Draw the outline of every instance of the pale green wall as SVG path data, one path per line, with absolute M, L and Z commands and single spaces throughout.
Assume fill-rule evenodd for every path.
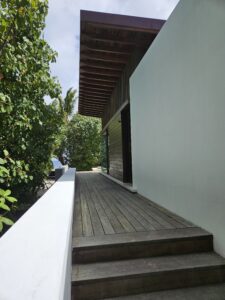
M 216 250 L 225 256 L 225 0 L 182 0 L 178 5 L 141 62 L 131 78 L 131 109 L 133 168 L 134 184 L 140 193 L 210 231 L 214 234 Z

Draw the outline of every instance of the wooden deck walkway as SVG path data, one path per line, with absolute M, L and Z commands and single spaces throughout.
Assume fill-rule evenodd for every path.
M 209 233 L 150 201 L 138 194 L 133 194 L 100 174 L 93 172 L 78 172 L 76 178 L 76 190 L 73 233 L 72 272 L 72 300 L 135 299 L 199 299 L 199 295 L 205 295 L 204 299 L 224 299 L 225 265 L 225 260 L 213 252 L 213 236 Z M 214 298 L 209 295 L 214 294 Z
M 159 206 L 138 194 L 133 194 L 96 172 L 78 172 L 76 178 L 76 190 L 73 235 L 75 237 L 88 237 L 139 232 L 167 229 L 173 229 L 195 227 L 194 225 L 180 217 Z

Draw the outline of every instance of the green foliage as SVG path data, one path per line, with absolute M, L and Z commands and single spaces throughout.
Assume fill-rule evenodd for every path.
M 68 158 L 69 160 L 69 165 L 78 169 L 76 170 L 91 170 L 91 168 L 99 164 L 100 154 L 101 134 L 100 136 L 101 127 L 101 123 L 99 119 L 95 118 L 87 117 L 76 114 L 69 123 L 68 126 L 66 145 Z
M 60 132 L 57 137 L 55 154 L 59 159 L 63 165 L 66 163 L 64 157 L 66 146 L 66 134 L 68 126 L 69 120 L 73 113 L 77 98 L 76 94 L 77 92 L 75 89 L 71 88 L 67 91 L 66 97 L 63 99 L 61 96 L 53 102 L 53 105 L 59 112 L 63 121 Z
M 55 140 L 62 124 L 62 119 L 60 114 L 53 105 L 46 105 L 43 98 L 48 95 L 52 98 L 58 98 L 61 92 L 61 89 L 56 79 L 51 76 L 49 64 L 56 61 L 56 52 L 51 49 L 47 43 L 42 37 L 42 33 L 45 25 L 45 19 L 48 9 L 48 4 L 46 0 L 1 0 L 0 5 L 0 150 L 0 182 L 2 191 L 12 190 L 13 194 L 21 201 L 21 195 L 28 191 L 35 191 L 37 187 L 41 185 L 50 167 L 50 158 L 55 146 Z M 2 196 L 0 211 L 0 232 L 3 224 L 11 223 L 4 219 L 8 200 Z
M 62 114 L 64 118 L 65 123 L 68 123 L 70 117 L 72 116 L 75 105 L 77 98 L 76 94 L 77 92 L 75 89 L 71 88 L 67 91 L 65 98 L 59 97 L 59 107 Z

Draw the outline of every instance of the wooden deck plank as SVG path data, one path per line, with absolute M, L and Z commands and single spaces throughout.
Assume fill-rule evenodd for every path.
M 147 206 L 150 211 L 160 217 L 165 221 L 169 223 L 175 228 L 184 228 L 187 226 L 182 223 L 183 222 L 177 221 L 179 220 L 175 218 L 175 215 L 174 215 L 167 210 L 166 209 L 163 211 L 156 206 L 153 206 L 151 201 L 147 199 L 143 198 L 138 198 L 141 199 L 142 199 Z M 136 200 L 137 202 L 137 199 Z
M 151 219 L 152 223 L 154 219 L 158 224 L 159 224 L 165 228 L 170 229 L 172 229 L 177 228 L 165 219 L 167 217 L 162 214 L 161 216 L 159 212 L 154 209 L 149 209 L 151 208 L 142 201 L 131 195 L 132 199 L 132 204 L 134 205 L 148 214 Z
M 111 224 L 109 219 L 100 203 L 98 195 L 95 191 L 93 188 L 93 190 L 91 193 L 92 193 L 95 206 L 97 211 L 102 224 L 102 226 L 104 230 L 105 234 L 111 234 L 115 233 L 115 232 Z
M 143 199 L 144 199 L 144 201 L 148 202 L 148 205 L 152 206 L 150 207 L 154 207 L 156 208 L 163 213 L 171 217 L 172 217 L 180 223 L 184 225 L 186 227 L 193 227 L 197 226 L 192 223 L 186 220 L 180 216 L 179 216 L 172 212 L 167 210 L 167 209 L 157 204 L 150 200 L 145 198 L 142 196 L 138 194 L 137 197 Z
M 76 192 L 75 196 L 74 211 L 74 218 L 73 231 L 73 235 L 77 237 L 79 237 L 83 235 L 82 230 L 82 215 L 81 211 L 80 194 L 80 185 L 78 176 L 76 176 Z
M 118 193 L 118 197 L 121 197 L 122 200 L 128 204 L 131 209 L 139 213 L 141 217 L 147 221 L 150 225 L 151 229 L 150 227 L 150 230 L 156 229 L 155 230 L 161 229 L 165 229 L 166 226 L 163 225 L 158 222 L 147 212 L 145 210 L 146 207 L 141 204 L 140 202 L 140 206 L 136 203 L 135 203 L 133 198 L 129 198 L 133 196 L 132 195 L 130 192 L 127 196 L 126 194 L 124 195 L 121 191 Z
M 83 233 L 84 236 L 92 236 L 94 235 L 91 220 L 89 210 L 87 203 L 86 197 L 85 197 L 84 193 L 81 192 L 80 196 L 81 202 L 82 219 Z
M 86 236 L 93 236 L 94 234 L 93 228 L 92 225 L 90 213 L 87 201 L 88 201 L 85 191 L 85 185 L 84 178 L 81 176 L 79 176 L 80 182 L 80 195 L 81 209 L 82 217 L 83 235 Z
M 144 231 L 145 229 L 145 227 L 135 218 L 135 214 L 133 214 L 131 210 L 130 210 L 128 206 L 124 205 L 124 203 L 120 201 L 118 197 L 117 196 L 116 198 L 114 193 L 112 199 L 114 199 L 114 203 L 121 212 L 127 219 L 132 225 L 135 229 L 137 231 Z
M 124 216 L 116 206 L 114 205 L 113 204 L 110 200 L 112 200 L 109 193 L 108 195 L 106 192 L 102 192 L 105 193 L 105 200 L 111 208 L 111 209 L 117 216 L 117 217 L 122 225 L 126 231 L 127 232 L 135 232 L 135 229 L 130 223 Z
M 89 197 L 89 201 L 87 202 L 88 204 L 91 218 L 94 234 L 95 236 L 104 234 L 104 232 L 101 221 L 99 217 L 99 215 L 95 206 L 94 200 L 91 198 L 93 197 L 92 193 L 86 192 L 86 196 Z
M 146 230 L 153 230 L 160 229 L 164 229 L 166 228 L 153 219 L 149 217 L 149 216 L 145 211 L 144 209 L 141 209 L 132 202 L 134 201 L 131 201 L 125 197 L 120 193 L 118 193 L 116 194 L 119 199 L 125 203 L 123 204 L 128 206 L 131 213 L 135 215 L 138 220 L 142 223 Z
M 126 231 L 119 221 L 116 215 L 116 214 L 113 213 L 110 207 L 105 200 L 103 195 L 101 194 L 103 193 L 99 193 L 99 200 L 111 224 L 114 229 L 115 233 L 125 233 Z
M 87 201 L 87 206 L 88 204 L 91 219 L 94 235 L 96 236 L 104 234 L 104 232 L 100 218 L 94 202 L 92 193 L 89 189 L 87 178 L 84 177 L 83 179 L 84 189 L 84 193 L 86 197 Z

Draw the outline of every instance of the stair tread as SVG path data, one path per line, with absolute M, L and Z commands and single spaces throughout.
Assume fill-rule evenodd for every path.
M 218 255 L 213 252 L 205 252 L 207 253 L 178 255 L 146 258 L 132 259 L 120 261 L 105 262 L 85 264 L 81 264 L 73 265 L 72 272 L 72 280 L 73 284 L 76 284 L 99 280 L 104 280 L 123 277 L 142 276 L 159 272 L 164 272 L 169 271 L 189 269 L 202 268 L 208 268 L 216 266 L 225 266 L 225 259 Z
M 75 237 L 73 240 L 73 247 L 76 249 L 83 249 L 91 247 L 99 247 L 101 248 L 113 245 L 125 245 L 135 243 L 139 243 L 158 242 L 167 240 L 180 239 L 195 238 L 208 237 L 212 236 L 210 233 L 198 227 L 193 227 L 191 228 L 183 228 L 170 230 L 164 229 L 166 230 L 155 230 L 142 232 L 138 232 L 122 234 L 106 235 L 90 237 Z
M 203 286 L 188 288 L 169 290 L 162 291 L 158 292 L 154 292 L 142 294 L 125 296 L 120 297 L 108 298 L 104 298 L 104 300 L 197 300 L 201 299 L 208 300 L 224 300 L 225 298 L 225 283 L 223 284 L 219 284 Z

